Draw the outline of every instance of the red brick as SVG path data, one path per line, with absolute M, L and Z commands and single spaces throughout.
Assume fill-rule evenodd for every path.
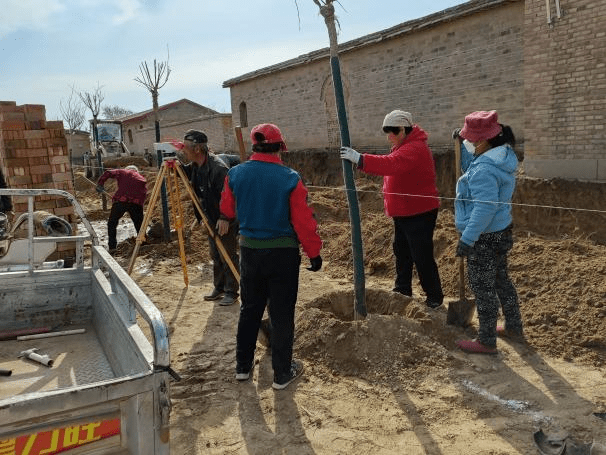
M 50 159 L 50 164 L 67 164 L 69 161 L 69 157 L 65 155 L 58 155 L 54 156 L 51 156 Z
M 32 181 L 32 180 L 30 175 L 27 175 L 23 176 L 15 176 L 11 177 L 10 182 L 11 186 L 27 185 L 31 185 Z
M 5 130 L 25 130 L 25 123 L 22 121 L 16 121 L 10 120 L 12 121 L 0 121 L 0 129 Z
M 45 144 L 45 146 L 50 147 L 59 147 L 66 146 L 68 141 L 64 138 L 60 138 L 54 137 L 52 138 L 46 139 L 44 140 Z
M 44 174 L 48 174 L 52 173 L 52 169 L 50 165 L 38 165 L 34 166 L 30 166 L 30 173 L 33 174 L 40 174 L 40 175 Z
M 29 157 L 28 160 L 28 165 L 31 166 L 49 164 L 49 160 L 48 156 L 43 156 L 39 157 Z
M 41 139 L 26 139 L 27 147 L 30 148 L 41 148 L 45 146 L 43 140 Z
M 33 149 L 26 149 L 25 152 L 26 152 L 25 156 L 29 157 L 33 157 L 48 156 L 48 150 L 45 148 L 37 148 Z
M 25 116 L 23 112 L 8 111 L 4 112 L 0 111 L 0 121 L 25 121 Z
M 39 121 L 26 121 L 25 124 L 26 130 L 37 130 L 44 129 L 46 126 L 46 122 L 42 120 L 37 120 Z
M 59 130 L 61 131 L 60 135 L 64 135 L 64 131 L 63 133 L 64 128 L 63 121 L 59 120 L 54 120 L 56 121 L 47 121 L 46 124 L 46 128 L 50 130 L 54 129 Z
M 0 101 L 0 112 L 4 112 L 13 111 L 17 110 L 16 102 L 12 101 Z
M 46 119 L 45 105 L 26 104 L 22 106 L 25 116 L 25 121 L 45 121 Z
M 41 140 L 46 139 L 50 137 L 50 134 L 48 130 L 28 130 L 23 133 L 25 139 L 37 139 Z
M 62 182 L 66 181 L 71 180 L 71 173 L 67 172 L 63 172 L 65 173 L 58 173 L 53 175 L 53 181 L 58 182 Z

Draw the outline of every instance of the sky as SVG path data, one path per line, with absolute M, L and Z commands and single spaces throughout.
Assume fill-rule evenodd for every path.
M 168 81 L 159 93 L 160 106 L 184 98 L 221 112 L 231 112 L 229 88 L 222 88 L 223 81 L 329 46 L 327 28 L 314 0 L 139 0 L 0 0 L 0 101 L 14 101 L 18 104 L 44 104 L 47 120 L 61 120 L 60 102 L 66 103 L 72 90 L 92 92 L 99 86 L 104 96 L 103 105 L 118 106 L 138 113 L 152 108 L 150 92 L 133 80 L 140 76 L 140 64 L 168 61 L 171 71 Z M 334 3 L 340 26 L 338 39 L 341 43 L 463 3 L 456 0 L 435 0 L 424 2 L 416 0 L 341 0 Z

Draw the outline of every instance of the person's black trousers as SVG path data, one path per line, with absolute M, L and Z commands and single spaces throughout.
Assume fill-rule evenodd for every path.
M 416 267 L 422 288 L 426 294 L 427 300 L 441 303 L 443 299 L 443 293 L 437 265 L 434 258 L 433 243 L 433 235 L 439 210 L 436 209 L 425 213 L 409 217 L 394 217 L 394 234 L 393 249 L 396 260 L 396 271 L 395 290 L 406 295 L 412 295 L 412 287 L 413 265 Z
M 271 344 L 274 379 L 281 381 L 290 374 L 293 347 L 295 306 L 297 298 L 301 258 L 298 248 L 280 248 L 256 249 L 241 247 L 240 252 L 241 261 L 240 265 L 241 281 L 240 279 L 241 299 L 240 314 L 237 333 L 236 362 L 236 372 L 249 372 L 253 365 L 257 336 L 266 304 L 267 303 L 272 326 Z
M 210 252 L 213 262 L 213 280 L 214 288 L 234 297 L 238 297 L 238 283 L 233 274 L 229 266 L 223 257 L 218 248 L 215 241 L 209 236 L 208 238 L 209 242 Z M 237 250 L 238 228 L 238 224 L 232 222 L 227 233 L 219 238 L 234 265 L 237 269 L 239 261 Z
M 107 225 L 108 229 L 108 245 L 109 249 L 114 249 L 117 245 L 117 227 L 120 219 L 127 211 L 134 225 L 138 235 L 144 218 L 143 206 L 135 203 L 129 202 L 113 201 Z

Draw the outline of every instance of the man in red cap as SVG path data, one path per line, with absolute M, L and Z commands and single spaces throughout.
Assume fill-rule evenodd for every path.
M 240 228 L 241 307 L 237 333 L 236 366 L 236 379 L 242 381 L 249 379 L 254 365 L 254 354 L 257 337 L 264 311 L 267 304 L 272 327 L 271 340 L 272 362 L 274 374 L 273 389 L 283 389 L 302 373 L 303 365 L 292 357 L 294 334 L 294 318 L 298 289 L 299 270 L 301 259 L 299 243 L 311 262 L 310 271 L 318 271 L 322 265 L 320 253 L 322 242 L 317 232 L 317 224 L 307 203 L 307 191 L 298 173 L 284 165 L 280 158 L 280 152 L 288 150 L 278 127 L 272 124 L 259 124 L 251 130 L 253 153 L 247 162 L 231 169 L 226 179 L 221 201 L 222 216 L 230 220 L 237 217 Z

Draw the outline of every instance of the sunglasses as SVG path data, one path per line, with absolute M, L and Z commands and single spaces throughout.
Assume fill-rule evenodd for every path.
M 399 134 L 399 133 L 401 130 L 401 128 L 399 127 L 386 126 L 384 127 L 383 128 L 383 132 L 386 134 L 392 133 L 395 135 Z

